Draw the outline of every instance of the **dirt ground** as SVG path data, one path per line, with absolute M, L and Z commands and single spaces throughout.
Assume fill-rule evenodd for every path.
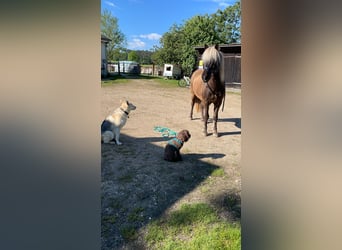
M 103 119 L 119 106 L 120 98 L 125 97 L 138 107 L 132 111 L 126 124 L 122 130 L 120 140 L 123 145 L 102 144 L 102 185 L 101 189 L 102 211 L 102 249 L 146 249 L 143 239 L 144 230 L 148 223 L 178 208 L 181 204 L 203 202 L 212 205 L 224 220 L 240 221 L 241 167 L 241 95 L 239 91 L 227 89 L 224 111 L 220 108 L 218 126 L 219 138 L 212 136 L 212 122 L 208 124 L 208 136 L 204 137 L 201 132 L 202 126 L 199 113 L 194 113 L 194 120 L 189 120 L 190 104 L 189 88 L 167 87 L 148 79 L 132 79 L 127 83 L 101 87 L 101 114 Z M 175 163 L 167 162 L 163 160 L 164 147 L 170 138 L 163 137 L 161 133 L 154 131 L 154 126 L 163 126 L 175 131 L 188 129 L 192 135 L 190 140 L 186 142 L 181 150 L 183 161 Z M 211 117 L 213 106 L 211 106 L 209 116 Z

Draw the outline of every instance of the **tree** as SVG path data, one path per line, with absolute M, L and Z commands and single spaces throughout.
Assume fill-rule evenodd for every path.
M 181 54 L 182 60 L 182 67 L 186 75 L 190 75 L 190 74 L 196 66 L 197 58 L 196 51 L 195 53 L 194 46 L 207 44 L 209 45 L 213 44 L 222 43 L 218 35 L 215 31 L 215 23 L 213 19 L 208 15 L 202 16 L 195 16 L 187 21 L 185 23 L 182 29 L 182 33 L 184 34 L 184 41 Z
M 184 42 L 183 41 L 183 35 L 181 31 L 181 27 L 176 25 L 173 25 L 168 32 L 164 33 L 164 34 L 160 40 L 161 47 L 154 46 L 153 50 L 154 50 L 153 54 L 151 58 L 152 58 L 153 63 L 160 65 L 164 64 L 165 63 L 177 64 L 181 65 L 182 59 L 182 50 Z
M 142 50 L 137 50 L 136 53 L 138 54 L 139 58 L 139 63 L 142 64 L 152 64 L 152 58 L 151 60 L 152 51 Z
M 211 15 L 208 14 L 195 16 L 187 20 L 181 25 L 173 25 L 168 32 L 164 33 L 160 41 L 161 47 L 154 47 L 154 52 L 152 56 L 153 62 L 160 65 L 167 63 L 180 64 L 185 74 L 189 75 L 196 66 L 197 56 L 193 46 L 220 44 L 227 44 L 241 41 L 240 29 L 241 17 L 240 3 L 238 0 L 234 5 L 230 6 L 223 10 L 219 10 L 215 13 Z
M 241 34 L 240 30 L 241 20 L 241 8 L 239 0 L 238 2 L 222 11 L 223 10 L 219 10 L 215 13 L 212 16 L 216 24 L 215 31 L 219 34 L 220 40 L 225 41 L 225 43 L 232 43 L 241 42 Z
M 107 59 L 108 61 L 115 60 L 120 60 L 121 54 L 126 42 L 126 40 L 125 36 L 120 30 L 118 24 L 118 19 L 112 15 L 110 11 L 105 9 L 101 14 L 101 33 L 111 39 L 112 41 L 108 43 L 107 48 Z
M 139 62 L 139 56 L 137 52 L 135 51 L 130 51 L 128 54 L 128 60 L 131 61 Z

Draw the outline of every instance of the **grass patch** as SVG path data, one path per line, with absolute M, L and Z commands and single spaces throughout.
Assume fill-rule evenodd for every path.
M 178 80 L 174 79 L 167 79 L 163 77 L 157 77 L 153 80 L 159 83 L 164 87 L 178 87 Z
M 168 79 L 164 77 L 158 76 L 145 75 L 139 74 L 141 75 L 134 75 L 124 74 L 122 75 L 114 75 L 107 78 L 101 80 L 101 85 L 102 87 L 111 86 L 114 84 L 123 83 L 127 83 L 132 79 L 141 79 L 152 80 L 158 83 L 163 87 L 178 87 L 178 80 L 174 79 Z
M 203 193 L 208 193 L 210 191 L 210 187 L 208 185 L 204 185 L 200 187 L 200 191 Z
M 128 214 L 128 221 L 131 222 L 138 222 L 143 220 L 143 218 L 140 214 L 145 210 L 141 207 L 136 207 L 138 208 L 134 208 L 132 212 Z
M 234 225 L 221 220 L 213 209 L 209 205 L 202 203 L 198 203 L 200 204 L 182 205 L 178 211 L 172 212 L 168 218 L 164 219 L 160 219 L 151 223 L 147 228 L 147 233 L 145 237 L 150 249 L 183 249 L 187 250 L 208 249 L 241 249 L 241 231 L 240 226 L 236 224 Z
M 116 224 L 117 217 L 114 215 L 103 215 L 101 218 L 101 231 L 106 237 L 109 236 L 109 232 L 111 227 L 115 222 Z
M 230 91 L 228 90 L 226 94 L 232 95 L 230 94 L 240 95 L 241 97 L 241 91 L 237 92 L 239 91 Z
M 110 207 L 117 210 L 118 208 L 119 210 L 122 206 L 122 204 L 118 201 L 113 199 L 111 200 L 110 201 L 108 205 L 108 207 Z
M 120 232 L 122 236 L 126 241 L 131 240 L 132 240 L 136 239 L 137 235 L 137 232 L 135 228 L 131 226 L 129 226 L 122 228 L 120 231 Z
M 225 174 L 223 169 L 222 168 L 218 168 L 214 170 L 211 175 L 213 177 L 221 177 L 225 175 L 223 174 Z
M 127 83 L 128 81 L 129 80 L 125 77 L 121 75 L 113 75 L 115 76 L 111 76 L 105 79 L 101 80 L 101 86 L 105 87 L 106 86 L 110 86 L 114 84 L 123 83 Z
M 118 179 L 118 181 L 119 181 L 123 183 L 128 183 L 132 181 L 133 180 L 133 176 L 131 174 L 127 174 L 122 176 L 121 175 Z
M 116 216 L 112 215 L 107 215 L 109 216 L 103 216 L 102 219 L 102 223 L 110 223 L 112 224 L 116 222 Z

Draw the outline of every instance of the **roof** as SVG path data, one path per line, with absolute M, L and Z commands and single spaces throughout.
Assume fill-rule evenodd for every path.
M 107 43 L 113 40 L 111 40 L 111 39 L 102 34 L 101 35 L 101 42 L 103 42 Z
M 221 44 L 219 45 L 220 49 L 220 51 L 227 54 L 232 53 L 237 54 L 241 54 L 241 44 L 239 43 L 234 43 L 232 44 Z M 205 49 L 205 46 L 194 46 L 194 49 L 198 51 L 202 55 Z

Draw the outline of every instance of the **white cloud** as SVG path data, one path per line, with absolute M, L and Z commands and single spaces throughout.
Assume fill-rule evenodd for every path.
M 139 39 L 136 38 L 132 40 L 133 41 L 128 42 L 128 45 L 130 49 L 133 49 L 142 48 L 146 46 L 146 43 L 142 41 Z
M 117 6 L 113 3 L 109 1 L 105 1 L 106 4 L 112 7 L 116 7 Z
M 218 3 L 220 7 L 227 7 L 232 5 L 232 1 L 230 0 L 211 0 L 215 3 Z
M 143 38 L 151 40 L 159 40 L 162 36 L 162 35 L 155 33 L 151 33 L 149 34 L 145 34 L 138 36 L 141 38 Z

